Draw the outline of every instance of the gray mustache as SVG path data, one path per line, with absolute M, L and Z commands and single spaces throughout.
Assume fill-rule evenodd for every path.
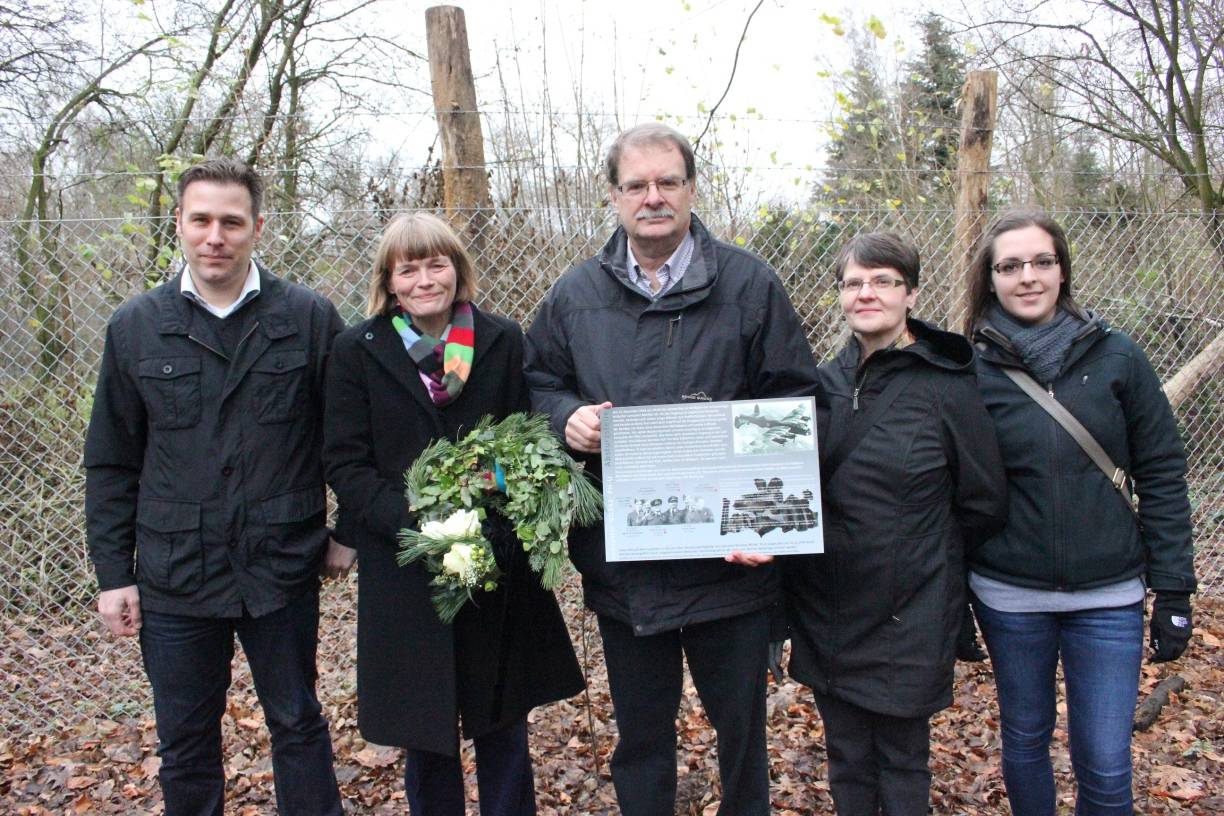
M 647 209 L 639 211 L 635 217 L 636 220 L 640 220 L 652 218 L 670 218 L 675 216 L 674 211 L 666 207 L 656 209 Z

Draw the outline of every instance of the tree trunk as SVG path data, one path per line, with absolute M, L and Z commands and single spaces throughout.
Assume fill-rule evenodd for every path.
M 975 271 L 968 267 L 974 247 L 986 226 L 990 177 L 990 159 L 997 112 L 997 74 L 992 71 L 970 71 L 967 76 L 962 95 L 962 121 L 958 155 L 956 208 L 956 258 L 962 271 L 959 296 L 950 298 L 946 325 L 951 326 L 961 323 L 960 312 L 968 307 L 967 298 L 971 278 Z
M 437 6 L 426 9 L 427 42 L 435 110 L 443 147 L 443 188 L 444 204 L 451 222 L 467 237 L 472 254 L 478 254 L 484 239 L 483 231 L 491 204 L 480 121 L 470 59 L 464 13 L 462 9 L 452 6 Z

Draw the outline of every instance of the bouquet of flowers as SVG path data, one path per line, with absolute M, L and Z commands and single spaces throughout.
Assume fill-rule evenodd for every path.
M 476 512 L 478 518 L 488 511 L 497 511 L 510 522 L 534 572 L 540 576 L 541 586 L 551 591 L 563 582 L 568 563 L 567 537 L 572 525 L 592 525 L 602 518 L 602 496 L 578 462 L 572 459 L 549 429 L 546 416 L 518 412 L 497 423 L 485 416 L 466 436 L 454 443 L 442 438 L 426 448 L 405 475 L 406 496 L 411 509 L 418 514 L 423 526 L 420 532 L 401 531 L 401 564 L 424 556 L 415 549 L 429 525 L 453 519 L 458 511 Z M 479 585 L 488 590 L 495 588 L 498 575 L 489 543 L 479 540 L 480 551 L 494 564 L 460 592 L 457 573 L 446 573 L 439 554 L 435 562 L 426 561 L 427 568 L 435 575 L 435 605 L 441 613 L 440 597 L 445 597 L 448 611 L 452 602 L 458 601 L 450 620 L 471 596 L 471 589 Z M 478 528 L 467 539 L 450 539 L 450 545 L 471 544 L 481 536 Z M 430 552 L 442 553 L 442 543 L 430 545 Z
M 492 590 L 496 587 L 500 572 L 488 542 L 482 537 L 480 513 L 474 510 L 469 511 L 457 510 L 443 521 L 430 520 L 424 523 L 419 531 L 405 529 L 400 532 L 401 549 L 398 556 L 400 566 L 423 558 L 427 570 L 434 576 L 430 583 L 434 588 L 432 602 L 441 620 L 449 624 L 467 601 L 471 600 L 473 589 Z

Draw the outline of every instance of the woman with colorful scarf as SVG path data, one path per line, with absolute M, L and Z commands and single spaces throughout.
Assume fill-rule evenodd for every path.
M 1185 457 L 1173 415 L 1153 368 L 1136 343 L 1072 299 L 1070 247 L 1061 226 L 1041 211 L 1005 212 L 981 238 L 973 260 L 967 332 L 978 346 L 978 385 L 995 427 L 1008 478 L 1008 519 L 1005 529 L 968 554 L 975 611 L 992 661 L 1000 705 L 1004 779 L 1012 810 L 1018 816 L 1053 816 L 1057 802 L 1049 748 L 1056 717 L 1056 668 L 1061 661 L 1064 674 L 1071 759 L 1078 789 L 1076 814 L 1132 814 L 1130 739 L 1142 657 L 1145 588 L 1155 593 L 1149 633 L 1153 663 L 1175 659 L 1187 646 L 1191 632 L 1190 594 L 1195 588 Z M 1125 482 L 1114 483 L 1054 417 L 1011 378 L 1021 371 L 1079 421 L 1131 483 L 1139 501 L 1136 513 Z
M 404 473 L 429 443 L 443 437 L 454 440 L 488 414 L 497 420 L 530 407 L 522 372 L 522 332 L 515 322 L 482 311 L 473 304 L 477 283 L 472 261 L 453 230 L 437 216 L 419 213 L 396 216 L 387 226 L 376 252 L 366 319 L 337 337 L 328 363 L 324 455 L 327 479 L 338 499 L 337 539 L 358 553 L 358 726 L 365 740 L 406 748 L 405 795 L 413 816 L 463 816 L 465 784 L 459 755 L 460 735 L 474 740 L 481 814 L 535 814 L 532 768 L 528 750 L 526 713 L 534 706 L 572 696 L 584 685 L 555 597 L 541 589 L 512 531 L 494 518 L 486 525 L 503 575 L 496 591 L 478 593 L 449 626 L 442 623 L 431 605 L 430 575 L 420 562 L 401 567 L 396 562 L 398 531 L 418 525 L 404 498 Z

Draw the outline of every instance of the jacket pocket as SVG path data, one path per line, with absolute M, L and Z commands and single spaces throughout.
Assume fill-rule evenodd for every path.
M 292 421 L 301 417 L 304 397 L 303 388 L 307 362 L 306 352 L 302 349 L 272 350 L 264 354 L 251 367 L 254 412 L 257 422 L 266 424 Z
M 201 532 L 201 507 L 199 503 L 158 499 L 142 499 L 137 506 L 137 576 L 150 586 L 168 594 L 189 594 L 200 589 L 203 583 L 204 567 L 204 554 Z
M 141 391 L 151 426 L 158 429 L 181 429 L 193 427 L 199 423 L 201 416 L 201 360 L 197 357 L 156 357 L 139 360 L 137 371 Z
M 326 503 L 323 488 L 313 486 L 280 494 L 260 501 L 257 508 L 259 536 L 258 552 L 278 577 L 291 581 L 301 580 L 314 573 L 317 567 L 318 556 L 327 536 L 325 524 Z

